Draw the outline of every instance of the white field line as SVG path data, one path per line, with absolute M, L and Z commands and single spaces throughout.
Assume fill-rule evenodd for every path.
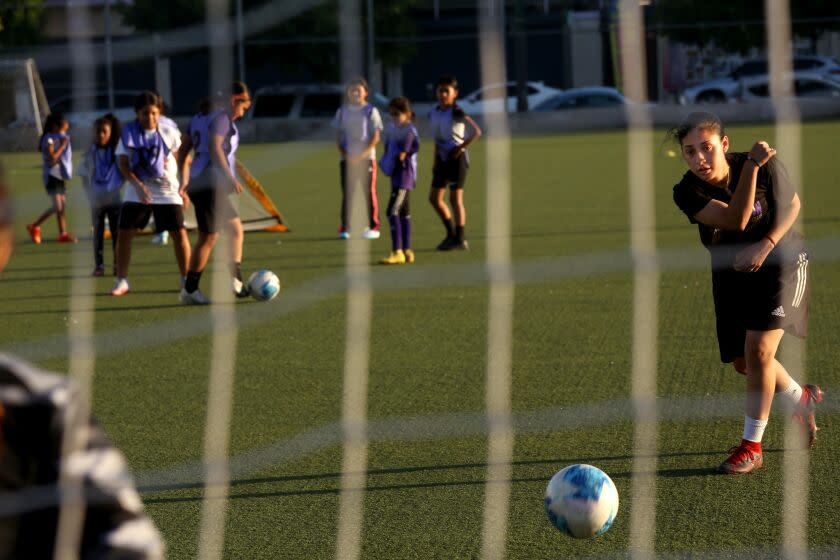
M 635 265 L 632 253 L 626 249 L 582 255 L 515 261 L 512 266 L 514 283 L 526 285 L 631 271 Z M 481 285 L 489 283 L 491 274 L 485 263 L 473 263 L 433 266 L 415 266 L 408 270 L 378 270 L 370 277 L 374 292 L 385 292 Z M 169 343 L 188 338 L 208 335 L 212 329 L 206 313 L 196 312 L 188 316 L 149 325 L 98 333 L 94 337 L 98 355 L 102 356 Z M 350 280 L 343 271 L 311 280 L 297 288 L 284 290 L 283 295 L 269 305 L 236 305 L 237 321 L 241 328 L 255 326 L 279 317 L 287 316 L 347 292 Z M 700 270 L 707 273 L 710 265 L 707 251 L 694 244 L 687 247 L 660 249 L 654 255 L 660 272 Z M 69 355 L 69 343 L 65 335 L 50 335 L 9 345 L 5 350 L 29 361 L 40 362 Z M 813 252 L 812 265 L 840 261 L 840 235 L 807 240 L 808 246 Z M 0 284 L 29 280 L 27 276 L 16 277 L 15 273 L 6 270 Z M 74 269 L 73 274 L 89 274 L 89 267 Z M 78 320 L 72 316 L 68 316 L 68 321 Z
M 367 440 L 372 443 L 427 441 L 487 436 L 491 420 L 483 410 L 430 416 L 395 416 L 368 420 Z M 513 412 L 511 416 L 512 430 L 519 434 L 558 433 L 581 428 L 594 428 L 629 422 L 636 416 L 632 398 L 628 398 Z M 230 458 L 229 466 L 232 479 L 244 484 L 250 475 L 322 452 L 343 442 L 344 425 L 338 421 L 300 432 L 264 446 L 244 451 Z M 743 415 L 743 393 L 736 394 L 706 395 L 657 399 L 658 420 L 665 422 L 703 422 L 725 418 L 740 419 Z M 202 459 L 157 469 L 138 472 L 135 477 L 138 488 L 145 497 L 176 490 L 204 487 L 205 467 Z M 4 493 L 0 501 L 0 515 L 30 512 L 56 504 L 56 487 L 51 485 Z M 840 387 L 824 387 L 827 396 L 820 408 L 821 414 L 832 414 L 840 411 Z M 582 457 L 557 457 L 558 466 L 574 462 L 593 462 L 628 459 L 601 455 Z M 710 472 L 716 466 L 719 455 L 726 453 L 724 448 L 708 448 Z M 98 498 L 90 495 L 91 504 Z

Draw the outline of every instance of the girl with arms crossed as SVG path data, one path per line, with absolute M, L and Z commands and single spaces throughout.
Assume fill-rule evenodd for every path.
M 85 155 L 84 164 L 79 172 L 83 179 L 90 203 L 93 228 L 93 242 L 95 266 L 92 275 L 96 277 L 104 276 L 104 239 L 105 221 L 107 217 L 114 254 L 113 274 L 116 274 L 116 247 L 118 236 L 118 225 L 121 206 L 121 190 L 124 180 L 119 170 L 115 150 L 120 138 L 120 122 L 113 114 L 109 113 L 94 121 L 94 141 Z

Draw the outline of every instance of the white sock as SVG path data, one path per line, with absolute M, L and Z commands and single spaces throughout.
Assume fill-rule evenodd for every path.
M 759 443 L 761 442 L 768 420 L 758 420 L 745 415 L 743 437 L 744 440 Z
M 802 396 L 803 391 L 802 388 L 795 380 L 791 379 L 790 383 L 786 389 L 777 393 L 783 400 L 786 407 L 793 409 L 798 406 Z

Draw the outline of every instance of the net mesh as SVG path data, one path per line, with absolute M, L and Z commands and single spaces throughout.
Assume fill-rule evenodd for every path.
M 472 150 L 482 150 L 485 168 L 473 185 L 484 192 L 484 259 L 406 270 L 398 280 L 372 269 L 371 244 L 356 234 L 342 247 L 343 269 L 294 285 L 270 306 L 234 307 L 228 270 L 229 248 L 219 245 L 212 260 L 212 309 L 207 315 L 174 313 L 151 324 L 96 329 L 99 311 L 94 282 L 80 274 L 89 259 L 89 248 L 81 243 L 73 247 L 67 333 L 18 339 L 8 350 L 37 362 L 69 363 L 69 373 L 80 389 L 80 407 L 69 410 L 63 452 L 67 458 L 87 443 L 84 424 L 99 378 L 94 378 L 97 361 L 132 352 L 154 354 L 166 346 L 209 337 L 208 359 L 187 360 L 206 380 L 201 456 L 166 460 L 168 466 L 137 471 L 137 485 L 147 494 L 201 487 L 200 510 L 194 553 L 200 558 L 243 557 L 265 553 L 257 539 L 244 550 L 228 543 L 232 487 L 245 478 L 339 448 L 334 502 L 321 514 L 334 518 L 334 532 L 300 539 L 334 539 L 333 557 L 344 559 L 387 556 L 393 551 L 365 541 L 371 482 L 373 445 L 479 438 L 484 446 L 479 504 L 481 531 L 465 537 L 454 557 L 508 558 L 522 498 L 515 492 L 515 469 L 529 460 L 528 437 L 588 427 L 631 425 L 629 480 L 621 497 L 629 504 L 623 550 L 569 549 L 568 555 L 604 558 L 718 558 L 728 554 L 794 558 L 831 557 L 840 551 L 835 545 L 808 546 L 808 456 L 791 450 L 801 447 L 801 435 L 791 423 L 785 426 L 781 507 L 782 545 L 734 548 L 718 543 L 719 549 L 675 552 L 657 540 L 662 425 L 729 418 L 741 408 L 742 396 L 661 394 L 660 322 L 663 278 L 668 274 L 704 271 L 708 265 L 701 249 L 663 247 L 657 236 L 654 160 L 660 156 L 654 126 L 657 119 L 673 122 L 686 110 L 651 107 L 647 49 L 657 47 L 645 41 L 643 9 L 637 0 L 620 0 L 608 34 L 587 29 L 583 15 L 577 28 L 534 30 L 534 35 L 579 44 L 601 38 L 617 62 L 614 71 L 629 104 L 620 108 L 620 124 L 626 124 L 626 199 L 628 248 L 568 256 L 546 255 L 514 257 L 514 242 L 521 233 L 514 215 L 515 191 L 511 181 L 520 137 L 531 143 L 535 132 L 615 126 L 615 117 L 583 110 L 572 116 L 486 112 L 481 120 L 485 136 Z M 248 40 L 262 48 L 290 43 L 310 49 L 325 41 L 331 45 L 339 83 L 367 74 L 371 84 L 409 84 L 415 77 L 381 70 L 376 60 L 377 47 L 400 49 L 402 38 L 374 26 L 372 8 L 383 11 L 393 6 L 371 0 L 270 2 L 243 9 L 241 2 L 206 0 L 205 20 L 160 34 L 157 39 L 127 37 L 114 43 L 113 63 L 160 65 L 160 59 L 207 51 L 206 93 L 216 92 L 245 75 L 246 50 L 236 48 Z M 518 289 L 590 278 L 603 282 L 630 273 L 629 384 L 622 399 L 581 398 L 571 404 L 519 408 L 515 395 Z M 406 290 L 431 290 L 464 286 L 485 296 L 486 347 L 473 353 L 484 363 L 481 409 L 411 414 L 372 414 L 372 356 L 376 334 L 375 299 Z M 340 384 L 338 409 L 317 418 L 331 418 L 271 442 L 252 443 L 235 432 L 239 339 L 280 318 L 291 325 L 301 312 L 315 309 L 337 297 L 347 298 L 343 316 L 328 318 L 343 325 L 344 346 L 338 375 L 324 375 Z M 507 71 L 510 29 L 518 29 L 519 7 L 492 0 L 431 4 L 435 19 L 447 14 L 471 21 L 484 104 L 511 104 L 520 91 Z M 779 0 L 765 0 L 771 99 L 777 143 L 795 184 L 802 185 L 801 136 L 799 107 L 785 93 L 791 91 L 791 22 L 788 4 Z M 6 150 L 32 147 L 48 110 L 46 96 L 33 60 L 0 60 L 0 122 Z M 297 121 L 282 130 L 299 141 L 275 151 L 260 148 L 247 163 L 254 173 L 291 170 L 329 143 L 332 132 L 324 121 L 318 129 Z M 43 50 L 32 49 L 50 71 L 67 70 L 76 94 L 100 86 L 93 63 L 100 55 L 83 33 L 72 33 L 69 61 Z M 66 472 L 59 483 L 63 499 L 56 558 L 77 558 L 86 502 L 79 477 Z M 266 30 L 325 9 L 334 11 L 335 38 L 261 36 Z M 0 501 L 0 512 L 22 512 L 51 500 L 35 489 Z M 351 221 L 359 225 L 367 220 L 361 177 L 356 167 L 347 178 L 353 189 Z M 800 381 L 806 369 L 804 349 L 785 348 L 785 363 Z M 88 6 L 69 9 L 68 26 L 81 31 L 93 27 Z M 840 257 L 836 237 L 826 236 L 811 243 L 828 263 Z M 276 122 L 244 121 L 241 129 L 252 138 L 266 138 Z M 462 38 L 455 32 L 431 38 L 420 35 L 412 46 L 426 48 Z M 558 3 L 545 1 L 530 7 L 550 15 Z M 170 84 L 148 83 L 142 87 L 177 92 Z M 319 209 L 323 202 L 314 196 L 302 206 Z M 292 343 L 289 333 L 281 333 L 279 343 Z M 516 51 L 517 65 L 528 58 Z M 528 498 L 539 506 L 541 495 Z M 824 410 L 836 411 L 834 400 Z

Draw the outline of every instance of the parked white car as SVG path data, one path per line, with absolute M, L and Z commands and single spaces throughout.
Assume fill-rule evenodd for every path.
M 507 112 L 515 112 L 517 108 L 517 82 L 511 81 L 506 84 L 498 84 L 490 85 L 460 97 L 457 102 L 467 114 L 495 113 L 502 112 L 506 105 Z M 549 98 L 561 92 L 562 90 L 548 86 L 541 82 L 529 81 L 526 85 L 529 110 Z
M 109 111 L 107 92 L 88 92 L 78 96 L 68 95 L 58 97 L 50 103 L 50 110 L 54 113 L 59 112 L 64 114 L 72 130 L 86 130 L 91 128 L 96 119 L 102 116 Z M 134 105 L 135 100 L 140 91 L 130 90 L 114 90 L 114 107 L 111 112 L 123 123 L 133 120 L 136 116 Z
M 741 89 L 741 80 L 747 78 L 768 75 L 768 63 L 766 59 L 754 59 L 746 62 L 734 70 L 728 77 L 705 81 L 685 89 L 679 96 L 679 104 L 687 104 L 722 103 L 735 100 Z M 795 56 L 793 62 L 793 70 L 797 72 L 807 72 L 811 74 L 818 74 L 829 79 L 840 80 L 840 64 L 833 57 L 816 56 Z

